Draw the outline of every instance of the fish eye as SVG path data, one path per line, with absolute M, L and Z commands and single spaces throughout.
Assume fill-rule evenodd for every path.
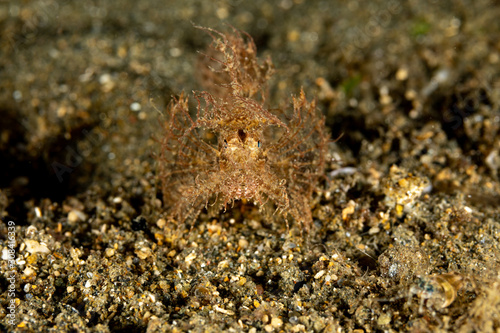
M 227 148 L 228 144 L 226 139 L 224 139 L 224 148 Z
M 240 138 L 241 142 L 244 143 L 246 139 L 247 134 L 245 132 L 243 129 L 239 129 L 237 133 L 239 138 Z

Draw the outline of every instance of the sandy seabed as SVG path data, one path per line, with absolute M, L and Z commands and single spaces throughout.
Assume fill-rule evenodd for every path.
M 500 332 L 500 180 L 500 4 L 494 0 L 464 1 L 269 1 L 68 1 L 6 1 L 0 4 L 0 237 L 3 259 L 0 263 L 0 332 L 241 332 Z M 164 111 L 172 96 L 203 90 L 196 73 L 199 56 L 212 39 L 192 24 L 228 31 L 228 24 L 251 34 L 261 57 L 270 57 L 277 71 L 269 84 L 268 108 L 285 109 L 302 87 L 308 97 L 315 97 L 333 139 L 328 148 L 326 171 L 310 204 L 314 223 L 308 232 L 291 218 L 288 225 L 277 215 L 269 218 L 250 202 L 237 202 L 227 211 L 202 211 L 194 224 L 179 224 L 169 218 L 162 197 L 155 156 L 159 153 Z

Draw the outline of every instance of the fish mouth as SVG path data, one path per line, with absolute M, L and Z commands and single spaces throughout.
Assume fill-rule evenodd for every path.
M 239 199 L 248 199 L 254 196 L 255 192 L 253 188 L 251 188 L 244 184 L 241 185 L 233 189 L 233 195 Z

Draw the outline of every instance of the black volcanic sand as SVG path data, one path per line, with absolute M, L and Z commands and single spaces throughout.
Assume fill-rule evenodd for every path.
M 2 259 L 0 269 L 0 331 L 57 332 L 241 332 L 500 332 L 500 179 L 500 4 L 496 1 L 390 1 L 350 2 L 287 0 L 273 2 L 263 1 L 57 1 L 6 1 L 0 4 L 0 202 Z M 311 204 L 315 223 L 308 234 L 292 220 L 289 231 L 280 217 L 268 221 L 252 203 L 236 203 L 233 208 L 212 216 L 203 211 L 194 225 L 177 225 L 167 218 L 156 176 L 155 156 L 159 148 L 154 138 L 162 135 L 162 113 L 173 95 L 202 89 L 196 78 L 197 51 L 203 51 L 211 38 L 204 32 L 194 28 L 192 23 L 227 31 L 226 22 L 253 35 L 260 55 L 271 57 L 277 70 L 270 84 L 269 108 L 284 108 L 303 87 L 308 97 L 315 96 L 335 142 L 330 145 L 325 177 Z M 9 245 L 15 252 L 14 274 L 9 267 Z M 14 241 L 9 242 L 8 222 L 15 223 Z M 10 301 L 14 303 L 15 326 L 9 323 Z

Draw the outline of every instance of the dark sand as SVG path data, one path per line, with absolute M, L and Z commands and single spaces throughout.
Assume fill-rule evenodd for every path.
M 40 1 L 0 2 L 0 202 L 2 259 L 0 269 L 0 331 L 59 332 L 260 332 L 499 332 L 500 328 L 500 138 L 500 4 L 496 1 L 290 1 L 128 1 Z M 329 149 L 326 177 L 311 203 L 315 224 L 307 234 L 292 220 L 289 231 L 281 219 L 266 220 L 253 205 L 240 203 L 211 217 L 203 211 L 194 226 L 178 225 L 168 220 L 161 199 L 154 156 L 159 148 L 153 138 L 161 134 L 161 115 L 172 95 L 201 89 L 195 74 L 198 51 L 203 51 L 211 39 L 192 23 L 225 31 L 224 21 L 253 35 L 260 55 L 272 57 L 277 72 L 270 83 L 270 107 L 285 107 L 302 86 L 309 97 L 315 96 L 334 139 L 343 134 Z M 15 252 L 14 269 L 9 268 L 9 245 Z M 9 220 L 15 227 L 9 243 Z M 12 302 L 14 325 L 9 322 Z

